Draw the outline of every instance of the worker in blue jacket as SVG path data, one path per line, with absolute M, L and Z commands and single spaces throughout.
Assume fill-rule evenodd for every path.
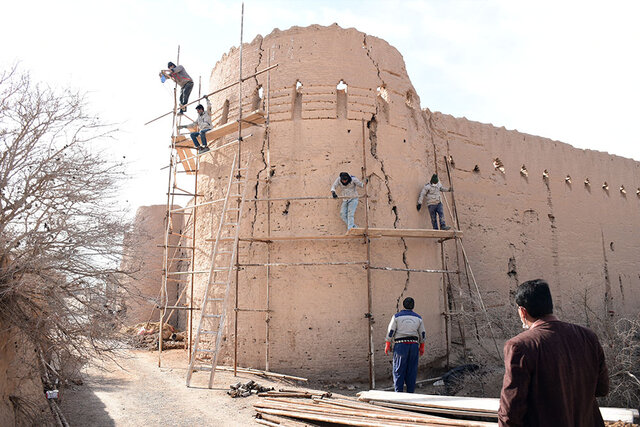
M 408 297 L 403 300 L 404 310 L 400 311 L 394 315 L 389 324 L 386 338 L 385 355 L 390 351 L 392 341 L 394 342 L 393 351 L 393 370 L 394 388 L 396 392 L 402 392 L 406 383 L 408 393 L 413 393 L 415 389 L 417 374 L 419 356 L 424 355 L 426 333 L 421 316 L 413 311 L 415 303 L 413 298 Z

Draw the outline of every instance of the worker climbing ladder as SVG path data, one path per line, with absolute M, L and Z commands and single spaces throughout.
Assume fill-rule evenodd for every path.
M 188 370 L 186 384 L 190 386 L 192 375 L 195 371 L 210 371 L 208 387 L 212 387 L 219 353 L 229 299 L 230 290 L 234 281 L 234 274 L 242 213 L 247 191 L 247 174 L 250 163 L 250 155 L 242 156 L 243 162 L 243 167 L 239 167 L 238 154 L 233 161 L 224 197 L 224 201 L 218 221 L 217 230 L 212 245 L 210 268 L 207 283 L 201 303 L 201 311 Z

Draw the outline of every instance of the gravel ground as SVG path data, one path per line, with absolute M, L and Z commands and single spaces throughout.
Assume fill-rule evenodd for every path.
M 160 425 L 183 426 L 206 425 L 224 426 L 257 425 L 253 419 L 255 412 L 252 405 L 258 400 L 257 396 L 231 399 L 226 393 L 230 385 L 252 379 L 262 385 L 277 388 L 299 388 L 289 383 L 272 381 L 252 375 L 240 374 L 235 378 L 231 372 L 217 371 L 213 389 L 206 388 L 209 373 L 195 373 L 191 384 L 197 387 L 187 388 L 185 384 L 186 372 L 186 353 L 182 350 L 163 351 L 163 368 L 157 367 L 157 353 L 140 350 L 126 350 L 117 360 L 93 365 L 85 369 L 84 385 L 65 390 L 61 398 L 61 406 L 71 426 L 131 426 Z

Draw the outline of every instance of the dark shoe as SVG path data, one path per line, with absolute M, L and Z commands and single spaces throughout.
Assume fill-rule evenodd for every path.
M 443 226 L 442 225 L 441 230 L 449 230 L 452 228 L 449 226 L 445 226 L 447 225 Z
M 199 150 L 200 154 L 201 154 L 205 153 L 211 150 L 206 146 L 205 147 L 201 147 Z
M 177 115 L 182 115 L 183 113 L 183 111 L 182 110 L 178 110 Z

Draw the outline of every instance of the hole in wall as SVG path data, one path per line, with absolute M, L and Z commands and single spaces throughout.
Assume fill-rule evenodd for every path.
M 547 169 L 544 169 L 543 174 L 542 172 L 542 177 L 544 180 L 548 180 L 549 178 L 549 173 Z
M 303 84 L 297 79 L 294 87 L 292 105 L 293 103 L 292 114 L 292 119 L 301 119 L 302 115 L 302 90 Z
M 262 100 L 262 86 L 257 86 L 253 94 L 252 101 L 252 111 L 257 110 L 261 108 Z
M 500 171 L 503 175 L 505 172 L 505 170 L 503 162 L 499 159 L 501 158 L 495 158 L 493 162 L 493 165 L 494 169 Z
M 570 175 L 567 175 L 565 178 L 565 183 L 569 185 L 572 183 L 572 180 Z
M 619 190 L 622 195 L 626 195 L 626 191 L 624 185 L 621 185 L 619 188 Z
M 449 154 L 447 161 L 448 159 L 449 164 L 454 168 L 455 166 L 455 162 L 452 156 L 450 155 Z
M 528 171 L 524 163 L 521 167 L 520 172 L 521 175 L 525 177 L 528 177 Z
M 258 95 L 260 99 L 264 99 L 264 90 L 262 86 L 260 85 L 258 88 Z
M 636 193 L 637 196 L 640 197 L 640 188 L 637 188 Z
M 478 173 L 480 172 L 480 169 L 478 165 L 476 164 L 473 169 L 473 172 Z
M 385 102 L 389 102 L 389 95 L 387 90 L 385 86 L 383 85 L 384 86 L 379 86 L 377 89 L 377 95 L 381 97 Z
M 344 80 L 340 80 L 336 87 L 337 91 L 336 92 L 336 110 L 338 119 L 347 119 L 347 110 L 348 106 L 347 99 L 347 89 L 348 87 Z
M 614 248 L 614 242 L 610 242 L 610 250 L 612 251 L 616 250 Z
M 229 101 L 228 99 L 224 102 L 223 106 L 220 120 L 220 124 L 224 124 L 228 122 L 229 106 Z
M 414 104 L 415 104 L 414 100 L 414 96 L 412 91 L 410 90 L 406 92 L 405 97 L 405 104 L 410 108 L 414 108 Z
M 609 189 L 609 186 L 607 182 L 605 181 L 602 186 L 602 188 L 606 191 L 610 190 Z
M 587 188 L 588 187 L 591 185 L 590 182 L 589 178 L 587 177 L 586 179 L 585 177 L 584 184 Z

